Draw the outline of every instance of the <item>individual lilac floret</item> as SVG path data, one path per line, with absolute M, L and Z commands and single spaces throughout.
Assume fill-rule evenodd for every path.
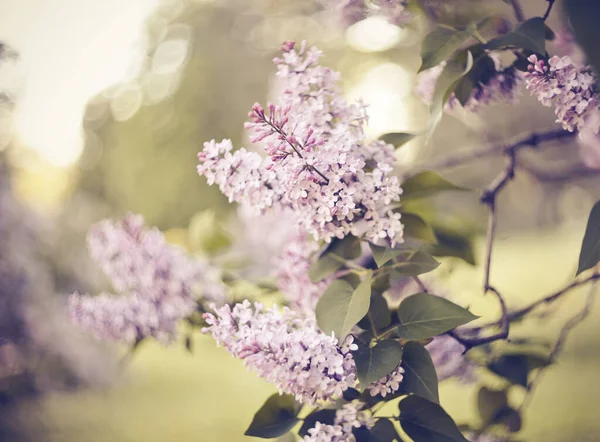
M 355 401 L 344 405 L 341 409 L 337 409 L 333 425 L 327 425 L 317 422 L 314 428 L 308 430 L 309 435 L 305 436 L 302 440 L 304 442 L 355 442 L 355 438 L 352 432 L 353 429 L 362 427 L 373 428 L 375 424 L 375 420 L 369 412 L 362 410 L 365 404 L 359 401 Z
M 130 344 L 147 337 L 153 337 L 166 344 L 175 338 L 177 322 L 193 313 L 197 308 L 197 301 L 200 296 L 211 302 L 224 302 L 224 288 L 217 271 L 201 260 L 190 259 L 181 248 L 168 244 L 159 229 L 145 229 L 142 216 L 129 215 L 122 220 L 116 222 L 105 220 L 93 226 L 88 233 L 88 247 L 91 255 L 111 281 L 113 287 L 121 296 L 102 295 L 91 297 L 74 293 L 69 300 L 69 313 L 73 322 L 92 332 L 99 338 L 122 341 Z
M 384 397 L 397 391 L 403 378 L 404 369 L 400 366 L 399 366 L 384 378 L 369 385 L 369 391 L 371 396 L 375 396 L 379 394 Z
M 531 55 L 528 59 L 530 63 L 528 70 L 525 74 L 526 86 L 532 95 L 536 95 L 539 101 L 545 106 L 549 107 L 554 104 L 557 118 L 556 122 L 560 123 L 565 130 L 573 131 L 583 127 L 588 113 L 598 108 L 599 102 L 594 89 L 594 78 L 591 74 L 591 70 L 587 67 L 578 67 L 568 56 L 562 57 L 555 56 L 546 61 L 542 59 L 538 59 L 536 55 Z
M 340 23 L 344 27 L 348 27 L 369 17 L 378 16 L 383 17 L 393 24 L 399 26 L 409 23 L 412 19 L 412 15 L 406 8 L 408 2 L 405 0 L 319 0 L 325 6 Z
M 262 144 L 267 155 L 263 160 L 258 154 L 241 149 L 234 153 L 230 140 L 206 142 L 199 156 L 198 172 L 207 177 L 208 184 L 217 184 L 228 199 L 264 212 L 270 209 L 291 211 L 302 233 L 307 233 L 317 240 L 330 241 L 334 238 L 342 238 L 350 233 L 374 241 L 384 239 L 394 244 L 403 240 L 403 228 L 399 215 L 389 209 L 390 202 L 399 201 L 401 190 L 398 179 L 391 173 L 395 159 L 393 146 L 378 141 L 365 143 L 364 125 L 367 117 L 362 106 L 347 104 L 338 85 L 339 74 L 318 64 L 321 53 L 315 48 L 309 48 L 303 43 L 297 50 L 293 42 L 283 44 L 283 57 L 275 60 L 282 91 L 277 104 L 270 104 L 266 110 L 256 103 L 249 114 L 252 121 L 246 124 L 253 142 Z
M 327 335 L 317 330 L 313 318 L 302 316 L 286 308 L 281 311 L 275 307 L 268 309 L 257 303 L 253 306 L 248 300 L 234 306 L 225 305 L 214 310 L 214 314 L 208 313 L 204 315 L 206 322 L 210 325 L 203 331 L 210 332 L 219 345 L 223 345 L 233 356 L 244 360 L 245 365 L 255 371 L 261 377 L 277 386 L 281 392 L 292 394 L 300 402 L 314 405 L 317 401 L 339 398 L 346 389 L 356 384 L 355 365 L 350 352 L 357 348 L 350 336 L 340 345 L 335 337 Z
M 515 103 L 519 95 L 522 78 L 519 74 L 513 67 L 503 68 L 499 60 L 494 59 L 496 72 L 488 78 L 485 82 L 481 82 L 473 88 L 471 95 L 465 103 L 464 109 L 470 112 L 476 112 L 482 108 L 497 103 Z M 424 71 L 420 73 L 417 79 L 417 84 L 415 88 L 416 93 L 426 104 L 431 105 L 437 81 L 445 66 L 446 62 L 443 62 L 438 65 Z M 460 104 L 455 95 L 451 94 L 445 106 L 446 110 L 450 110 Z

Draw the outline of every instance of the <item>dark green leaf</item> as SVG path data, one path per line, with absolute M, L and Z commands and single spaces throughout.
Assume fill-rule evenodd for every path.
M 358 399 L 360 396 L 360 392 L 357 390 L 353 388 L 347 388 L 343 393 L 343 399 L 350 402 L 351 401 Z
M 500 357 L 488 364 L 488 368 L 494 373 L 506 379 L 512 383 L 526 387 L 528 382 L 529 364 L 528 357 L 525 355 L 518 355 L 510 354 L 500 356 Z
M 364 390 L 370 383 L 375 382 L 386 376 L 400 365 L 402 357 L 402 345 L 396 341 L 391 339 L 380 341 L 372 348 L 357 341 L 358 350 L 352 353 L 356 365 L 357 375 L 361 386 Z
M 545 41 L 547 33 L 545 23 L 541 17 L 534 17 L 520 24 L 518 28 L 507 34 L 490 40 L 486 45 L 487 50 L 493 50 L 511 48 L 521 49 L 533 52 L 542 55 L 546 53 L 545 45 Z
M 471 52 L 467 51 L 462 51 L 447 62 L 436 83 L 432 99 L 428 133 L 428 139 L 440 121 L 442 117 L 445 105 L 452 94 L 455 90 L 458 80 L 472 68 L 473 58 Z
M 359 258 L 361 253 L 360 240 L 354 236 L 349 235 L 342 239 L 333 239 L 332 241 L 319 256 L 317 260 L 313 263 L 309 269 L 308 274 L 312 282 L 318 282 L 344 266 L 344 261 Z
M 404 236 L 421 240 L 427 243 L 436 243 L 436 238 L 433 229 L 417 214 L 407 212 L 402 214 L 401 220 L 404 227 Z
M 486 425 L 493 423 L 501 410 L 508 406 L 508 400 L 506 391 L 491 390 L 484 386 L 479 389 L 477 401 L 479 414 L 484 424 Z
M 328 287 L 318 302 L 315 310 L 317 323 L 321 330 L 329 335 L 332 331 L 340 341 L 344 339 L 354 325 L 356 325 L 367 313 L 369 309 L 371 292 L 371 278 L 369 277 L 362 281 L 355 290 L 348 282 L 341 280 L 334 280 Z
M 451 57 L 461 46 L 465 42 L 471 37 L 470 33 L 465 30 L 460 30 L 444 27 L 438 27 L 430 33 L 424 38 L 421 52 L 422 62 L 419 72 L 426 70 L 435 66 Z
M 405 371 L 402 383 L 403 391 L 416 394 L 432 402 L 439 403 L 438 382 L 437 376 L 434 364 L 428 351 L 420 343 L 413 341 L 408 341 L 404 347 L 402 367 Z
M 476 315 L 444 298 L 426 293 L 419 293 L 410 296 L 404 299 L 399 306 L 397 315 L 400 323 L 396 329 L 397 335 L 401 338 L 411 340 L 417 340 L 432 337 L 446 332 L 456 327 L 467 323 L 479 317 Z
M 583 240 L 579 257 L 579 262 L 577 271 L 577 275 L 586 270 L 593 268 L 600 260 L 600 200 L 594 204 L 594 205 L 588 218 L 587 225 Z
M 380 418 L 371 430 L 371 435 L 374 442 L 391 442 L 395 440 L 401 442 L 401 439 L 393 423 L 388 419 Z
M 392 133 L 386 133 L 378 138 L 388 144 L 395 146 L 395 148 L 399 148 L 413 139 L 417 136 L 417 134 L 407 133 L 396 132 Z
M 374 259 L 376 263 L 379 268 L 383 267 L 386 263 L 402 254 L 408 255 L 413 252 L 400 244 L 395 247 L 387 246 L 379 246 L 369 243 L 370 248 Z
M 294 427 L 299 421 L 297 417 L 301 407 L 291 395 L 283 394 L 285 395 L 273 394 L 267 400 L 255 415 L 248 429 L 246 430 L 245 435 L 263 438 L 276 438 L 286 433 Z
M 400 423 L 403 429 L 414 442 L 468 442 L 461 433 L 453 420 L 438 404 L 434 403 L 415 395 L 411 395 L 404 399 L 400 403 Z
M 191 335 L 187 335 L 185 339 L 185 345 L 186 349 L 189 353 L 193 353 L 193 344 L 192 337 Z
M 519 412 L 507 406 L 498 411 L 497 415 L 494 417 L 493 424 L 500 424 L 506 427 L 511 433 L 517 432 L 521 429 L 522 425 L 522 421 Z
M 556 35 L 552 29 L 545 23 L 544 25 L 545 27 L 545 39 L 551 41 L 555 40 L 556 36 Z
M 471 265 L 475 265 L 475 257 L 473 249 L 472 239 L 471 235 L 463 232 L 447 230 L 434 225 L 433 227 L 437 241 L 437 244 L 431 246 L 428 250 L 433 256 L 440 257 L 455 257 L 460 259 Z
M 352 429 L 352 433 L 354 436 L 355 442 L 373 442 L 371 436 L 370 430 L 367 428 L 363 426 L 364 427 L 354 428 Z
M 600 45 L 597 44 L 600 40 L 600 28 L 598 25 L 598 19 L 600 16 L 600 2 L 592 0 L 565 0 L 564 4 L 567 17 L 574 32 L 576 41 L 580 45 L 584 52 L 588 63 L 595 69 L 596 73 L 600 73 Z
M 492 77 L 497 75 L 495 64 L 492 58 L 484 53 L 474 59 L 473 66 L 469 72 L 458 81 L 455 91 L 455 95 L 459 102 L 464 106 L 472 94 L 474 88 L 481 84 L 488 84 Z
M 308 415 L 305 419 L 298 433 L 302 437 L 307 435 L 309 429 L 314 428 L 317 422 L 328 425 L 333 425 L 336 413 L 336 409 L 322 409 L 313 412 Z
M 372 292 L 369 310 L 368 314 L 357 324 L 362 328 L 366 330 L 370 330 L 372 324 L 378 332 L 388 326 L 391 322 L 392 317 L 387 302 L 381 293 Z
M 435 172 L 431 171 L 425 171 L 413 176 L 405 181 L 402 185 L 403 192 L 402 196 L 403 200 L 424 198 L 434 196 L 444 191 L 455 190 L 461 191 L 469 190 L 465 188 L 452 183 L 448 181 Z

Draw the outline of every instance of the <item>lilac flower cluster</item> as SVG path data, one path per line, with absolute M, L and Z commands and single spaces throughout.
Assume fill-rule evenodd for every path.
M 406 8 L 408 2 L 405 0 L 319 0 L 344 27 L 348 27 L 369 17 L 378 16 L 383 17 L 393 24 L 400 26 L 407 24 L 412 20 L 412 15 Z
M 177 322 L 191 314 L 197 309 L 197 296 L 201 294 L 206 299 L 212 302 L 224 302 L 224 287 L 220 281 L 218 273 L 203 261 L 190 259 L 182 249 L 168 244 L 161 232 L 156 229 L 145 229 L 142 216 L 129 215 L 119 222 L 103 221 L 92 227 L 88 235 L 88 247 L 91 255 L 111 281 L 114 288 L 122 296 L 103 295 L 93 297 L 76 293 L 69 298 L 69 314 L 72 321 L 83 328 L 89 330 L 99 338 L 120 341 L 131 344 L 144 337 L 153 337 L 165 344 L 175 339 Z
M 225 305 L 214 309 L 214 313 L 206 313 L 204 317 L 208 325 L 203 331 L 212 335 L 219 345 L 223 345 L 233 356 L 244 360 L 245 365 L 255 371 L 261 377 L 277 386 L 281 392 L 292 394 L 300 402 L 313 405 L 320 401 L 339 398 L 346 389 L 356 385 L 356 368 L 351 352 L 357 349 L 350 334 L 341 344 L 336 337 L 322 333 L 317 329 L 315 318 L 286 308 L 280 310 L 275 307 L 266 310 L 259 302 L 253 305 L 247 300 L 234 306 Z M 390 393 L 397 390 L 400 380 L 396 372 L 391 375 L 370 385 L 378 392 Z
M 464 109 L 470 112 L 476 112 L 482 108 L 497 103 L 515 103 L 519 95 L 522 78 L 519 74 L 513 67 L 503 68 L 499 61 L 495 59 L 496 67 L 496 73 L 484 82 L 481 82 L 473 88 L 471 95 L 464 105 Z M 445 66 L 445 61 L 438 65 L 424 71 L 419 74 L 415 91 L 418 96 L 422 99 L 424 103 L 431 105 L 437 81 Z M 446 111 L 461 105 L 453 93 L 446 104 Z
M 241 149 L 234 152 L 230 140 L 206 142 L 199 156 L 198 172 L 206 177 L 209 184 L 216 184 L 229 199 L 263 212 L 271 208 L 291 210 L 300 229 L 318 240 L 330 241 L 334 237 L 341 238 L 350 233 L 372 240 L 387 239 L 392 243 L 401 242 L 403 229 L 399 215 L 389 209 L 390 202 L 399 200 L 401 189 L 397 178 L 391 174 L 395 158 L 393 146 L 377 141 L 365 144 L 364 126 L 367 117 L 362 106 L 348 104 L 343 97 L 338 82 L 340 74 L 317 64 L 321 53 L 315 48 L 308 48 L 304 42 L 297 50 L 293 42 L 283 44 L 283 57 L 275 60 L 283 91 L 277 104 L 270 104 L 267 111 L 256 103 L 249 114 L 252 120 L 245 126 L 253 135 L 251 141 L 262 144 L 268 156 L 264 160 L 259 154 Z
M 308 430 L 309 434 L 302 439 L 303 442 L 355 442 L 355 438 L 351 431 L 355 428 L 365 427 L 369 429 L 374 427 L 375 423 L 375 419 L 366 411 L 361 411 L 365 404 L 359 401 L 355 401 L 345 405 L 336 412 L 333 425 L 327 425 L 320 422 L 317 422 L 314 428 Z
M 525 72 L 526 88 L 545 106 L 551 107 L 554 103 L 557 118 L 556 122 L 560 123 L 565 130 L 574 131 L 583 127 L 590 112 L 598 109 L 599 101 L 594 86 L 595 81 L 588 67 L 579 67 L 567 56 L 561 57 L 553 56 L 547 61 L 540 59 L 535 55 L 531 55 L 528 59 L 530 63 L 527 74 Z
M 399 365 L 397 368 L 385 377 L 373 383 L 369 387 L 369 391 L 371 396 L 375 396 L 379 394 L 384 397 L 397 391 L 401 382 L 403 378 L 404 369 Z

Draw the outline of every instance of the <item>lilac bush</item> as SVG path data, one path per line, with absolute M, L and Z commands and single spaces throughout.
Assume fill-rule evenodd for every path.
M 351 103 L 344 97 L 339 73 L 321 64 L 322 52 L 306 43 L 284 42 L 275 63 L 277 82 L 274 103 L 252 105 L 245 127 L 253 147 L 235 149 L 230 139 L 207 141 L 198 155 L 197 173 L 237 205 L 242 232 L 230 248 L 256 259 L 244 269 L 228 272 L 169 244 L 158 230 L 144 228 L 142 219 L 132 214 L 117 222 L 103 221 L 91 229 L 88 242 L 90 252 L 119 295 L 71 295 L 69 309 L 71 320 L 99 337 L 135 345 L 150 337 L 165 343 L 176 342 L 178 326 L 184 322 L 196 327 L 278 390 L 260 409 L 245 434 L 265 438 L 278 438 L 295 428 L 303 441 L 326 442 L 401 441 L 406 435 L 416 442 L 457 441 L 511 440 L 520 427 L 522 409 L 541 372 L 555 360 L 569 331 L 589 313 L 589 305 L 563 326 L 560 337 L 549 353 L 532 352 L 533 340 L 517 339 L 508 346 L 513 321 L 526 319 L 531 312 L 599 279 L 600 202 L 593 207 L 584 237 L 576 278 L 572 283 L 521 308 L 512 308 L 490 278 L 499 206 L 496 199 L 521 171 L 519 151 L 578 138 L 587 169 L 600 168 L 600 127 L 595 54 L 583 48 L 590 65 L 573 61 L 568 55 L 549 55 L 546 42 L 561 37 L 555 46 L 564 52 L 569 33 L 555 35 L 546 22 L 555 1 L 544 2 L 539 16 L 526 18 L 518 1 L 510 1 L 516 22 L 495 26 L 491 37 L 483 16 L 461 27 L 435 22 L 440 15 L 431 12 L 445 2 L 425 2 L 424 11 L 412 2 L 400 0 L 322 2 L 345 27 L 376 15 L 402 26 L 425 12 L 432 20 L 422 46 L 422 64 L 416 91 L 431 108 L 429 126 L 422 134 L 390 133 L 373 140 L 367 137 L 368 109 L 362 102 Z M 496 103 L 517 105 L 524 89 L 555 110 L 557 127 L 467 155 L 440 159 L 436 164 L 463 164 L 478 156 L 500 153 L 507 159 L 501 172 L 482 190 L 480 201 L 489 214 L 481 290 L 498 302 L 500 316 L 488 323 L 446 291 L 436 257 L 452 256 L 475 265 L 471 236 L 449 235 L 429 215 L 436 202 L 429 198 L 447 191 L 465 191 L 432 170 L 415 169 L 396 161 L 396 148 L 418 136 L 430 138 L 443 113 L 461 107 L 472 114 Z M 457 425 L 440 404 L 438 384 L 451 380 L 479 388 L 481 423 Z M 260 292 L 236 301 L 229 291 L 242 281 L 254 283 Z M 261 300 L 262 290 L 277 294 L 280 303 L 267 308 Z M 381 407 L 397 399 L 400 413 L 380 413 Z M 526 399 L 519 405 L 509 393 L 524 388 Z M 497 381 L 487 385 L 490 375 Z

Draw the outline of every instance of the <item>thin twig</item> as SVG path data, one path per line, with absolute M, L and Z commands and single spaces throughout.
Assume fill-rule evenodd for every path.
M 542 18 L 544 21 L 548 18 L 551 12 L 553 6 L 555 2 L 555 0 L 545 0 L 549 3 L 548 4 L 547 8 Z
M 423 293 L 429 293 L 429 291 L 427 287 L 421 280 L 418 276 L 413 276 L 413 280 L 415 281 L 419 288 Z
M 548 358 L 548 364 L 545 366 L 540 368 L 532 381 L 528 384 L 527 393 L 519 408 L 519 412 L 528 404 L 531 399 L 533 391 L 536 385 L 538 385 L 542 376 L 545 371 L 557 358 L 561 352 L 570 332 L 585 319 L 590 314 L 593 304 L 595 292 L 595 282 L 591 286 L 589 291 L 586 296 L 585 304 L 581 310 L 567 321 L 560 331 L 552 351 Z
M 515 16 L 515 17 L 518 22 L 522 22 L 526 19 L 525 18 L 522 7 L 521 6 L 519 0 L 508 0 L 509 5 L 510 4 L 513 9 Z

